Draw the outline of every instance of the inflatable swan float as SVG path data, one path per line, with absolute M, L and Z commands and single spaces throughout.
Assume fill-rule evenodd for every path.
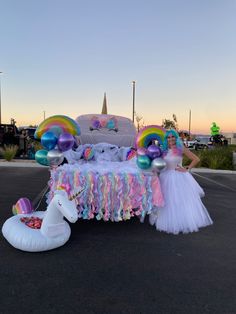
M 62 190 L 57 190 L 48 206 L 46 211 L 37 211 L 30 214 L 19 214 L 6 220 L 2 228 L 3 235 L 10 244 L 14 247 L 21 250 L 31 252 L 37 252 L 50 250 L 64 245 L 69 239 L 71 232 L 69 224 L 64 220 L 64 216 L 69 222 L 73 223 L 76 222 L 78 218 L 78 214 L 76 206 L 75 198 L 80 192 L 69 199 L 66 191 Z

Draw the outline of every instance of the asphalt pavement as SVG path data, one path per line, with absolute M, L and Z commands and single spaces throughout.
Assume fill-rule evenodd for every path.
M 236 313 L 236 281 L 236 227 L 236 176 L 228 173 L 212 173 L 200 172 L 193 175 L 205 191 L 206 195 L 203 200 L 214 222 L 212 226 L 202 228 L 199 232 L 190 234 L 171 235 L 156 231 L 146 220 L 141 224 L 136 217 L 129 221 L 116 223 L 97 221 L 79 221 L 71 225 L 72 233 L 68 242 L 62 247 L 48 252 L 32 253 L 23 252 L 11 247 L 1 234 L 0 239 L 0 314 L 23 313 L 123 313 L 201 313 L 227 314 Z M 12 215 L 11 208 L 20 197 L 27 197 L 33 201 L 38 200 L 41 192 L 45 187 L 49 178 L 48 168 L 38 167 L 0 167 L 0 225 Z M 46 209 L 44 198 L 39 209 Z

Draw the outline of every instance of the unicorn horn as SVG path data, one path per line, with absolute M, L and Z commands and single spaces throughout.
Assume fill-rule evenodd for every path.
M 74 199 L 79 195 L 81 194 L 84 189 L 82 189 L 75 194 L 69 197 L 69 200 L 73 200 Z

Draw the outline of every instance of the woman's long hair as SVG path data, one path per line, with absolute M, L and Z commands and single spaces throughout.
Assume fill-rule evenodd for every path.
M 176 141 L 176 149 L 173 150 L 173 153 L 176 155 L 182 155 L 183 149 L 183 143 L 179 136 L 179 135 L 176 130 L 172 129 L 166 131 L 163 142 L 163 146 L 164 154 L 168 154 L 167 153 L 169 149 L 168 144 L 168 137 L 169 135 L 173 135 L 175 137 Z

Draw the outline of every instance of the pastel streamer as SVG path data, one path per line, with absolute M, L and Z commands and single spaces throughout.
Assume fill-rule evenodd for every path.
M 69 186 L 68 190 L 72 195 L 76 193 L 80 186 L 84 188 L 83 192 L 77 200 L 78 204 L 78 214 L 81 219 L 91 219 L 95 218 L 98 220 L 102 219 L 106 221 L 110 220 L 115 221 L 127 220 L 134 216 L 144 216 L 152 211 L 153 207 L 159 206 L 163 206 L 163 198 L 158 177 L 151 175 L 145 175 L 140 171 L 133 173 L 128 173 L 124 171 L 119 173 L 111 172 L 100 174 L 95 171 L 89 171 L 65 164 L 51 172 L 51 189 L 48 195 L 48 202 L 53 196 L 54 192 L 59 186 L 64 185 Z

